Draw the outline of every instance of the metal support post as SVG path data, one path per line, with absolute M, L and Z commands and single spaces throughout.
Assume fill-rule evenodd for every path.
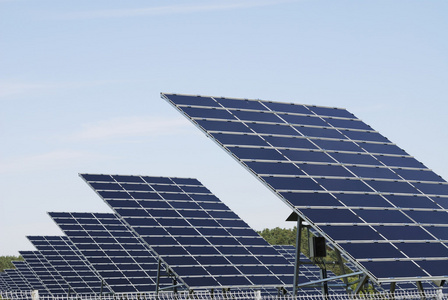
M 346 274 L 343 261 L 342 256 L 339 250 L 340 249 L 335 248 L 335 252 L 337 257 L 337 261 L 341 272 L 341 274 Z M 343 281 L 346 286 L 346 290 L 348 293 L 348 280 L 345 276 L 343 279 Z
M 294 270 L 293 291 L 293 295 L 297 297 L 297 295 L 299 276 L 300 257 L 301 251 L 301 238 L 302 224 L 302 220 L 299 215 L 298 217 L 297 215 L 297 223 L 296 248 L 295 259 Z
M 367 274 L 364 274 L 362 278 L 359 282 L 357 287 L 356 288 L 354 292 L 355 294 L 359 294 L 359 293 L 365 284 L 367 282 L 368 278 Z
M 421 282 L 422 281 L 417 281 L 416 284 L 420 293 L 421 293 L 421 298 L 422 300 L 426 300 L 426 299 L 423 286 Z
M 159 256 L 158 263 L 157 271 L 156 284 L 156 295 L 158 295 L 159 291 L 160 278 L 161 262 L 161 260 Z
M 328 286 L 327 281 L 324 281 L 322 284 L 322 293 L 326 299 L 328 295 Z M 320 275 L 321 279 L 326 279 L 327 277 L 327 270 L 325 269 L 320 269 Z

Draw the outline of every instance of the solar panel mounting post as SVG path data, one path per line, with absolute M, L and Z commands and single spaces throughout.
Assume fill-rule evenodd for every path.
M 301 237 L 302 225 L 302 219 L 297 215 L 296 214 L 297 218 L 296 239 L 296 249 L 295 258 L 294 271 L 293 292 L 293 296 L 297 296 L 299 270 L 300 262 Z

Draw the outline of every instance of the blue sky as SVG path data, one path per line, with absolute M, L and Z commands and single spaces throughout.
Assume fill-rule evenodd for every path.
M 275 100 L 346 108 L 448 180 L 448 125 L 446 120 L 448 87 L 448 1 L 380 0 L 341 0 L 275 1 L 271 0 L 185 1 L 114 1 L 0 0 L 0 183 L 0 255 L 17 255 L 19 250 L 33 250 L 25 235 L 57 235 L 61 233 L 45 212 L 52 211 L 108 212 L 106 205 L 76 174 L 85 172 L 189 177 L 196 177 L 256 229 L 291 226 L 284 221 L 290 210 L 237 163 L 170 106 L 160 98 L 159 92 L 168 92 Z

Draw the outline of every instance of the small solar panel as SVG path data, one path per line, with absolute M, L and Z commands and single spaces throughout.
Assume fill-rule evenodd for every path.
M 30 285 L 26 279 L 21 273 L 19 270 L 15 269 L 5 269 L 4 271 L 6 274 L 11 280 L 15 286 L 17 290 L 24 291 L 28 291 L 32 289 Z
M 39 251 L 20 251 L 20 253 L 32 271 L 37 275 L 40 280 L 45 286 L 49 292 L 49 293 L 54 295 L 67 294 L 69 291 L 69 286 L 65 281 L 59 274 L 43 256 Z
M 149 292 L 155 291 L 158 260 L 145 244 L 141 242 L 138 238 L 116 215 L 108 213 L 62 213 L 50 212 L 50 216 L 64 232 L 70 240 L 104 280 L 114 293 Z M 161 287 L 171 282 L 168 278 L 161 278 Z
M 81 176 L 98 194 L 159 256 L 173 271 L 189 289 L 226 287 L 239 288 L 248 288 L 256 286 L 274 287 L 291 286 L 293 279 L 293 266 L 281 255 L 196 179 L 159 177 L 88 174 L 81 174 Z
M 302 218 L 339 250 L 359 269 L 366 273 L 377 282 L 389 282 L 413 280 L 438 280 L 448 277 L 448 233 L 448 183 L 398 146 L 344 109 L 267 101 L 169 94 L 161 96 L 181 112 L 276 194 Z
M 45 295 L 50 293 L 49 292 L 45 286 L 35 273 L 34 273 L 25 261 L 13 261 L 13 263 L 17 270 L 19 270 L 22 275 L 27 281 L 33 290 L 38 290 L 41 295 Z
M 68 284 L 74 293 L 79 294 L 96 294 L 101 292 L 102 286 L 102 280 L 90 264 L 86 260 L 79 251 L 67 237 L 61 236 L 29 236 L 27 237 L 46 259 Z M 103 291 L 108 292 L 106 286 Z

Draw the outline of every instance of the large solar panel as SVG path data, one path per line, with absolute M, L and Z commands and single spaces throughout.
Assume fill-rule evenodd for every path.
M 87 260 L 104 280 L 114 293 L 151 292 L 155 290 L 158 261 L 156 257 L 120 219 L 116 215 L 109 213 L 60 213 L 52 212 L 48 214 L 64 232 Z M 165 286 L 168 282 L 168 278 L 162 278 L 161 284 Z
M 16 269 L 5 269 L 4 271 L 6 274 L 11 280 L 15 286 L 17 290 L 24 291 L 28 291 L 32 289 L 30 285 L 23 275 L 22 275 L 20 271 Z
M 102 281 L 99 276 L 90 264 L 85 259 L 78 250 L 67 237 L 61 236 L 29 236 L 27 237 L 46 259 L 63 278 L 68 284 L 74 293 L 79 294 L 93 294 L 101 292 Z M 107 287 L 103 289 L 107 292 Z
M 256 100 L 165 94 L 161 95 L 165 99 L 180 111 L 259 179 L 318 232 L 375 281 L 380 282 L 431 279 L 442 279 L 448 276 L 448 213 L 448 184 L 442 178 L 345 109 Z
M 50 294 L 56 295 L 61 294 L 67 294 L 69 291 L 69 286 L 65 281 L 59 274 L 43 256 L 39 251 L 20 251 L 21 256 L 23 257 L 30 268 L 38 277 L 48 290 Z
M 292 284 L 293 266 L 281 255 L 196 179 L 140 176 L 81 174 L 81 176 L 116 213 L 141 237 L 178 276 L 189 289 L 219 288 L 223 287 L 242 288 L 251 288 L 257 286 L 280 287 Z
M 49 294 L 49 292 L 45 286 L 35 273 L 34 273 L 25 261 L 13 261 L 13 263 L 17 270 L 19 270 L 23 276 L 27 281 L 33 290 L 38 290 L 40 294 Z

